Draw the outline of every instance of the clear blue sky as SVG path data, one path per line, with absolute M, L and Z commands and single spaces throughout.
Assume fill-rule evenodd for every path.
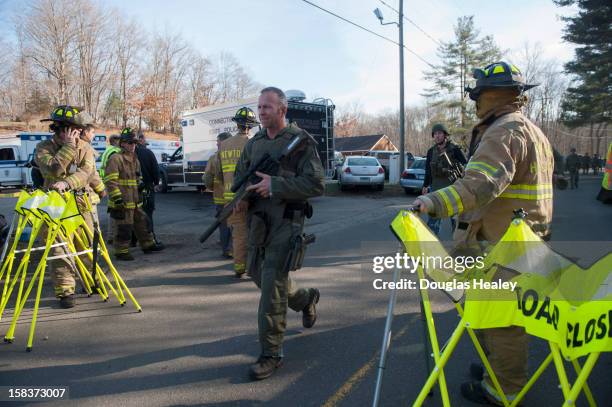
M 159 0 L 108 0 L 100 3 L 107 7 L 114 7 L 137 20 L 148 31 L 168 29 L 180 33 L 195 47 L 208 56 L 225 50 L 233 53 L 257 81 L 265 85 L 275 85 L 285 89 L 301 89 L 311 98 L 322 96 L 330 98 L 339 105 L 357 101 L 366 109 L 373 112 L 397 108 L 399 95 L 398 80 L 398 47 L 358 29 L 299 0 L 177 0 L 172 2 Z M 492 34 L 500 47 L 515 52 L 527 41 L 542 43 L 545 58 L 558 58 L 561 64 L 572 57 L 574 48 L 560 39 L 564 23 L 559 20 L 559 14 L 567 14 L 571 11 L 556 7 L 551 0 L 480 1 L 472 0 L 404 0 L 405 14 L 434 38 L 447 41 L 453 38 L 453 26 L 459 16 L 475 14 L 475 22 L 483 34 Z M 387 20 L 397 20 L 397 15 L 378 0 L 311 0 L 317 4 L 396 41 L 399 33 L 395 26 L 381 26 L 371 10 L 379 7 Z M 407 52 L 405 73 L 407 103 L 415 104 L 421 101 L 419 94 L 427 84 L 421 76 L 426 64 Z M 404 43 L 427 61 L 437 64 L 436 43 L 406 21 Z M 396 9 L 399 0 L 384 0 Z M 4 5 L 12 9 L 15 3 L 4 0 Z

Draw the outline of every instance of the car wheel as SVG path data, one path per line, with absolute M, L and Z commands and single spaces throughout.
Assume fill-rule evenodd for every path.
M 172 188 L 168 186 L 167 177 L 165 173 L 162 173 L 161 176 L 161 187 L 160 192 L 165 193 L 169 192 Z

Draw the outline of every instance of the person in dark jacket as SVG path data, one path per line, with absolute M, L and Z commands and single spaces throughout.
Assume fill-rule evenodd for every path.
M 456 165 L 462 169 L 467 162 L 466 158 L 460 147 L 453 143 L 449 139 L 450 135 L 446 127 L 442 124 L 435 124 L 432 128 L 432 137 L 435 143 L 427 152 L 425 180 L 423 186 L 422 193 L 425 194 L 447 187 L 454 182 L 452 175 L 452 166 Z M 439 234 L 441 220 L 430 217 L 428 221 L 429 228 L 437 235 Z M 455 226 L 455 219 L 451 217 L 451 227 L 454 232 Z
M 160 180 L 160 174 L 157 160 L 153 152 L 145 146 L 147 145 L 145 136 L 143 132 L 139 131 L 137 138 L 138 142 L 136 149 L 136 153 L 140 164 L 143 182 L 140 188 L 143 195 L 143 210 L 147 215 L 149 217 L 151 230 L 157 243 L 158 241 L 154 231 L 153 213 L 155 209 L 155 192 L 157 191 Z

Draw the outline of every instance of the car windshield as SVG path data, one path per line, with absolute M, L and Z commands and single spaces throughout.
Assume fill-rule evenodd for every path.
M 410 169 L 425 169 L 425 164 L 426 160 L 415 160 L 411 166 Z
M 349 158 L 348 161 L 348 165 L 361 166 L 379 166 L 378 162 L 375 158 L 365 157 L 360 157 L 358 158 Z

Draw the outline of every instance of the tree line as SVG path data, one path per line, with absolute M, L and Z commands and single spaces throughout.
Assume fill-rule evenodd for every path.
M 180 127 L 180 115 L 183 110 L 240 99 L 254 95 L 260 87 L 232 53 L 222 52 L 215 55 L 204 55 L 193 47 L 180 35 L 170 30 L 147 32 L 138 21 L 92 0 L 35 0 L 24 3 L 12 21 L 14 41 L 0 40 L 0 120 L 25 121 L 48 114 L 54 105 L 68 103 L 78 106 L 92 113 L 97 122 L 107 126 L 132 126 L 162 132 L 178 133 Z
M 576 147 L 579 153 L 605 154 L 608 139 L 612 140 L 608 128 L 611 118 L 610 96 L 612 92 L 609 74 L 612 62 L 612 39 L 609 35 L 609 22 L 612 18 L 612 4 L 603 0 L 557 0 L 559 6 L 578 5 L 579 11 L 575 16 L 563 18 L 567 25 L 562 39 L 577 46 L 574 59 L 565 64 L 553 59 L 543 59 L 542 45 L 526 42 L 521 49 L 513 52 L 500 48 L 492 35 L 482 35 L 475 25 L 473 16 L 460 17 L 454 26 L 454 39 L 442 41 L 436 52 L 441 63 L 424 72 L 424 77 L 431 86 L 423 91 L 424 104 L 406 108 L 406 150 L 422 156 L 431 145 L 431 128 L 434 123 L 441 122 L 446 124 L 457 143 L 466 146 L 469 141 L 471 128 L 477 123 L 474 104 L 463 91 L 464 87 L 472 82 L 471 73 L 474 68 L 479 68 L 500 59 L 510 60 L 520 68 L 526 82 L 540 84 L 527 92 L 526 115 L 541 128 L 559 152 L 568 153 L 571 147 Z M 390 111 L 375 115 L 365 112 L 357 101 L 338 108 L 336 116 L 336 135 L 341 136 L 384 133 L 398 146 L 399 140 L 399 111 Z

